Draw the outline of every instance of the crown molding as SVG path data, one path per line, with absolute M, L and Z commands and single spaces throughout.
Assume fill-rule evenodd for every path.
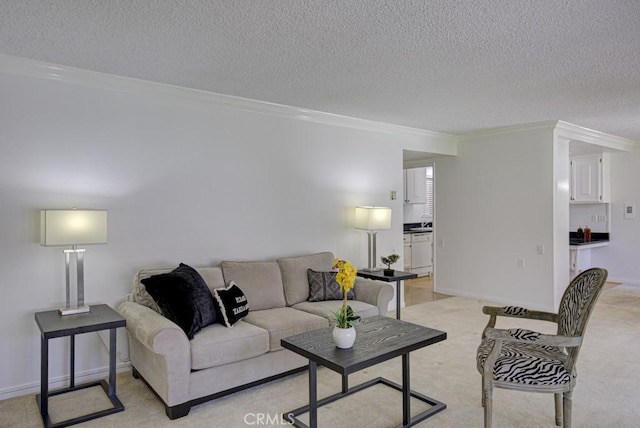
M 161 95 L 199 101 L 226 108 L 324 124 L 402 136 L 419 137 L 421 141 L 438 143 L 455 144 L 458 138 L 453 135 L 387 123 L 374 121 L 279 104 L 211 92 L 110 74 L 60 65 L 3 54 L 0 54 L 0 73 L 4 73 L 58 81 L 73 84 L 136 94 Z
M 558 121 L 555 129 L 557 137 L 579 142 L 601 146 L 603 148 L 612 150 L 629 152 L 636 146 L 636 141 L 625 138 L 583 127 L 562 121 Z
M 557 125 L 558 121 L 540 121 L 542 122 L 537 122 L 515 125 L 500 127 L 486 129 L 460 135 L 458 141 L 462 142 L 479 138 L 511 134 L 544 129 L 552 130 Z
M 553 120 L 551 121 L 543 121 L 511 126 L 497 128 L 493 128 L 470 133 L 459 136 L 459 142 L 467 141 L 479 138 L 484 138 L 494 136 L 512 134 L 545 129 L 553 131 L 557 137 L 566 139 L 570 141 L 591 144 L 599 146 L 604 150 L 623 151 L 627 152 L 632 150 L 636 144 L 635 141 L 625 138 L 583 127 L 559 120 Z

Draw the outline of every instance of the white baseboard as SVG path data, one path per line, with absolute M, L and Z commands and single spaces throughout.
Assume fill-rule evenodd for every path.
M 434 292 L 455 296 L 473 298 L 484 301 L 502 305 L 517 306 L 524 307 L 530 309 L 552 312 L 556 310 L 551 307 L 540 307 L 532 306 L 530 302 L 524 301 L 515 301 L 498 296 L 486 295 L 470 292 L 462 291 L 455 289 L 451 289 L 439 287 Z
M 609 276 L 607 280 L 609 282 L 623 283 L 629 285 L 640 285 L 640 279 L 623 278 L 619 277 L 613 277 Z
M 438 287 L 438 288 L 435 292 L 449 295 L 472 298 L 503 305 L 518 306 L 532 309 L 553 312 L 557 310 L 553 308 L 537 307 L 530 306 L 530 302 L 506 300 L 498 296 L 494 296 L 462 291 L 455 289 L 451 289 Z M 608 277 L 607 282 L 617 282 L 629 285 L 640 286 L 640 280 L 624 278 Z
M 11 387 L 0 390 L 0 400 L 3 400 L 20 396 L 40 393 L 40 381 Z M 107 378 L 109 373 L 108 366 L 90 370 L 80 373 L 76 373 L 75 380 L 77 385 L 91 381 Z M 49 390 L 51 391 L 65 387 L 69 385 L 69 374 L 55 378 L 49 379 Z M 118 363 L 115 370 L 119 373 L 130 370 L 131 366 L 130 362 Z

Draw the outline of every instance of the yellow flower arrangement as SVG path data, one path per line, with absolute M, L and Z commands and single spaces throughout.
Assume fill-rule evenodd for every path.
M 342 260 L 336 258 L 334 261 L 333 268 L 338 270 L 336 277 L 336 279 L 342 290 L 346 293 L 353 288 L 357 272 L 357 270 L 350 262 Z
M 360 317 L 355 315 L 351 307 L 347 305 L 347 294 L 354 286 L 357 270 L 350 262 L 336 258 L 333 264 L 333 269 L 338 269 L 338 273 L 336 275 L 336 279 L 343 293 L 343 305 L 335 314 L 336 321 L 339 328 L 349 328 L 360 323 Z

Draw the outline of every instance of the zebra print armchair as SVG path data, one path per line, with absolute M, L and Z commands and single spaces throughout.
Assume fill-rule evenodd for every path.
M 494 387 L 525 391 L 555 393 L 555 424 L 570 428 L 571 418 L 572 391 L 576 380 L 575 367 L 587 322 L 608 275 L 605 269 L 593 268 L 584 271 L 574 278 L 565 291 L 561 300 L 558 314 L 531 310 L 515 307 L 484 307 L 482 312 L 491 316 L 483 332 L 483 338 L 477 352 L 477 367 L 482 377 L 482 402 L 484 409 L 484 427 L 488 428 L 492 426 L 492 392 Z M 513 317 L 549 321 L 557 324 L 557 335 L 544 334 L 524 329 L 494 329 L 498 316 Z

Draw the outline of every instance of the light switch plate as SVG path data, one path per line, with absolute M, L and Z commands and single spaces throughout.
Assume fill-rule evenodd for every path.
M 624 219 L 635 219 L 635 217 L 636 209 L 635 204 L 626 204 L 625 202 L 624 207 Z

